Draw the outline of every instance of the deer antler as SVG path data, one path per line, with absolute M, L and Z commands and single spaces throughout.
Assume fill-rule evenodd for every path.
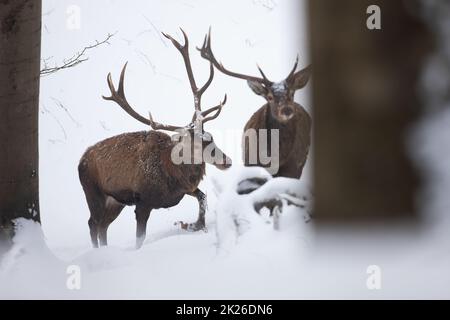
M 167 125 L 162 124 L 155 121 L 154 120 L 151 113 L 149 111 L 149 118 L 150 126 L 155 130 L 162 130 L 173 131 L 184 130 L 187 128 L 185 127 L 181 127 L 177 126 Z
M 225 105 L 227 100 L 227 96 L 225 93 L 224 99 L 220 104 L 216 106 L 202 112 L 201 115 L 203 118 L 203 124 L 209 121 L 216 119 L 220 114 L 224 105 Z M 214 111 L 218 111 L 212 116 L 206 117 L 206 116 Z
M 205 36 L 203 44 L 201 48 L 197 48 L 200 52 L 201 56 L 205 59 L 211 62 L 218 70 L 227 75 L 249 81 L 253 81 L 269 85 L 272 83 L 269 81 L 259 66 L 258 65 L 258 69 L 262 76 L 262 78 L 246 75 L 230 71 L 225 68 L 222 63 L 218 62 L 214 55 L 212 51 L 211 44 L 211 27 L 208 32 Z
M 210 61 L 210 70 L 209 77 L 205 84 L 199 89 L 197 86 L 192 69 L 189 53 L 189 41 L 187 36 L 184 30 L 180 28 L 184 38 L 184 45 L 181 45 L 179 42 L 169 35 L 165 33 L 161 33 L 168 39 L 169 39 L 181 54 L 183 58 L 194 98 L 194 105 L 195 109 L 191 124 L 195 124 L 196 120 L 201 116 L 202 123 L 212 120 L 218 117 L 220 113 L 222 108 L 226 102 L 226 94 L 224 100 L 220 104 L 205 111 L 201 112 L 201 98 L 203 94 L 210 85 L 213 79 L 214 75 L 214 69 L 213 62 Z M 218 111 L 212 116 L 205 119 L 202 118 L 214 111 Z
M 195 108 L 196 111 L 201 111 L 201 97 L 202 95 L 210 85 L 213 79 L 214 75 L 214 68 L 211 62 L 210 65 L 210 74 L 208 79 L 204 85 L 199 89 L 198 89 L 193 73 L 189 53 L 189 43 L 188 38 L 184 30 L 180 28 L 181 31 L 184 37 L 184 45 L 181 45 L 179 42 L 169 35 L 165 33 L 162 33 L 165 37 L 171 41 L 181 54 L 183 58 L 188 76 L 191 87 L 192 92 L 194 96 Z
M 189 53 L 189 43 L 188 38 L 184 30 L 180 28 L 184 37 L 184 45 L 182 45 L 176 40 L 168 34 L 162 33 L 165 37 L 171 41 L 181 54 L 183 58 L 194 98 L 194 103 L 195 111 L 191 123 L 185 127 L 161 124 L 155 121 L 149 112 L 149 120 L 142 116 L 133 109 L 128 102 L 125 96 L 124 89 L 124 77 L 127 65 L 127 63 L 125 63 L 120 75 L 118 90 L 115 89 L 112 79 L 111 72 L 107 75 L 107 82 L 112 95 L 108 97 L 103 96 L 103 99 L 116 102 L 122 109 L 135 119 L 149 126 L 155 130 L 162 130 L 173 131 L 184 130 L 188 127 L 196 127 L 200 123 L 204 123 L 212 120 L 216 118 L 220 115 L 222 109 L 226 102 L 226 94 L 224 99 L 220 104 L 201 113 L 201 99 L 202 95 L 210 85 L 214 76 L 214 67 L 212 62 L 210 62 L 210 72 L 209 77 L 205 84 L 199 89 L 197 86 L 193 73 Z M 212 116 L 206 117 L 206 116 L 215 111 L 217 112 Z
M 285 79 L 289 79 L 288 80 L 292 78 L 295 72 L 295 71 L 297 68 L 298 63 L 299 59 L 298 55 L 297 54 L 294 66 L 292 70 L 289 74 L 287 78 Z
M 168 125 L 164 125 L 153 121 L 151 114 L 149 120 L 139 114 L 131 107 L 126 98 L 124 92 L 124 77 L 127 65 L 127 63 L 125 63 L 120 75 L 118 90 L 116 91 L 113 83 L 111 73 L 109 73 L 107 77 L 107 82 L 112 95 L 108 97 L 102 95 L 103 99 L 116 102 L 122 109 L 135 119 L 145 124 L 151 126 L 155 130 L 160 130 L 174 131 L 178 130 L 183 129 L 183 127 Z

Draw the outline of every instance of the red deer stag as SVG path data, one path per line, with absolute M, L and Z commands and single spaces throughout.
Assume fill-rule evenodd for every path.
M 127 64 L 123 67 L 120 77 L 119 86 L 116 92 L 110 73 L 107 80 L 112 96 L 102 98 L 115 102 L 132 117 L 155 130 L 121 134 L 102 141 L 89 148 L 82 157 L 78 168 L 80 181 L 84 191 L 90 212 L 89 226 L 92 243 L 94 247 L 107 245 L 107 228 L 117 217 L 125 206 L 135 205 L 135 211 L 137 223 L 136 236 L 136 248 L 140 248 L 145 238 L 147 221 L 152 209 L 167 208 L 177 205 L 186 194 L 196 198 L 199 203 L 199 216 L 195 223 L 181 223 L 182 228 L 191 231 L 202 230 L 205 226 L 206 195 L 197 187 L 205 174 L 205 161 L 221 169 L 225 169 L 231 166 L 231 161 L 215 144 L 211 135 L 203 130 L 203 124 L 218 117 L 226 101 L 226 96 L 221 104 L 201 112 L 201 97 L 214 78 L 214 68 L 211 63 L 209 77 L 203 87 L 197 88 L 190 62 L 187 36 L 182 29 L 185 41 L 183 46 L 171 37 L 163 33 L 179 51 L 183 58 L 194 98 L 195 111 L 191 123 L 184 127 L 156 123 L 149 113 L 149 120 L 137 113 L 128 103 L 124 93 L 124 77 Z M 184 154 L 186 148 L 189 152 L 189 160 L 180 164 L 173 163 L 172 153 Z M 197 150 L 203 152 L 207 147 L 213 156 L 194 160 Z M 176 135 L 172 137 L 157 130 L 176 131 Z M 180 150 L 174 147 L 182 145 L 187 147 Z M 177 136 L 178 142 L 173 138 Z
M 298 62 L 298 57 L 292 70 L 286 79 L 280 82 L 270 82 L 258 66 L 262 78 L 237 73 L 227 70 L 215 57 L 211 48 L 211 30 L 205 37 L 202 48 L 198 48 L 202 57 L 214 65 L 218 70 L 227 75 L 246 80 L 253 92 L 265 98 L 267 103 L 254 113 L 245 126 L 242 142 L 243 146 L 243 158 L 245 166 L 260 166 L 268 168 L 267 161 L 261 161 L 261 150 L 257 149 L 260 144 L 260 136 L 255 134 L 257 141 L 253 141 L 256 147 L 250 145 L 248 132 L 252 131 L 257 133 L 263 133 L 259 130 L 267 130 L 268 136 L 266 141 L 270 146 L 271 130 L 278 129 L 279 143 L 278 162 L 278 169 L 276 173 L 271 172 L 273 176 L 300 178 L 308 155 L 310 144 L 311 118 L 304 108 L 294 101 L 295 90 L 305 87 L 310 77 L 310 65 L 302 70 L 295 72 Z M 268 146 L 268 150 L 273 149 Z M 270 155 L 273 159 L 275 155 Z M 253 154 L 256 150 L 257 155 Z

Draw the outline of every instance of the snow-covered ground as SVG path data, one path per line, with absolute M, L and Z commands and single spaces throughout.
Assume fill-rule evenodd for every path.
M 39 224 L 24 220 L 19 221 L 19 228 L 14 247 L 3 261 L 0 277 L 0 298 L 97 298 L 148 299 L 177 298 L 181 299 L 248 298 L 292 298 L 298 295 L 298 280 L 311 244 L 311 224 L 307 223 L 308 213 L 293 206 L 286 207 L 283 211 L 278 230 L 274 230 L 272 218 L 265 211 L 261 216 L 255 213 L 251 205 L 251 199 L 271 194 L 271 189 L 290 191 L 306 188 L 299 181 L 291 180 L 269 181 L 265 190 L 258 190 L 259 194 L 237 195 L 235 189 L 241 169 L 232 169 L 235 178 L 219 177 L 225 187 L 220 191 L 218 204 L 210 207 L 207 223 L 208 232 L 188 233 L 174 226 L 172 222 L 190 215 L 173 212 L 161 213 L 152 222 L 150 236 L 140 250 L 135 250 L 133 238 L 99 249 L 62 247 L 48 249 Z M 67 286 L 73 266 L 80 269 L 80 290 L 69 290 Z M 217 189 L 217 182 L 211 189 Z

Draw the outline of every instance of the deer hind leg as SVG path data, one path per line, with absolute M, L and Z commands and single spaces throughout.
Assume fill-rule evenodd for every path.
M 200 189 L 197 189 L 193 192 L 188 194 L 194 197 L 198 200 L 199 206 L 199 213 L 197 221 L 194 223 L 185 223 L 181 221 L 175 224 L 177 224 L 181 225 L 181 228 L 185 230 L 194 232 L 197 231 L 204 230 L 206 231 L 205 219 L 205 215 L 207 206 L 207 199 L 206 194 L 203 193 Z
M 90 217 L 88 221 L 88 225 L 89 225 L 91 241 L 94 248 L 98 248 L 99 247 L 98 238 L 98 228 L 97 223 L 94 218 Z
M 149 218 L 151 210 L 151 209 L 146 206 L 142 206 L 138 204 L 135 210 L 137 226 L 136 231 L 136 249 L 139 249 L 142 245 L 146 237 L 146 232 L 147 222 Z
M 109 226 L 118 216 L 123 209 L 124 205 L 120 203 L 113 198 L 109 196 L 106 198 L 105 205 L 104 214 L 101 219 L 98 225 L 98 235 L 100 242 L 100 246 L 107 246 L 107 231 Z
M 104 213 L 104 209 L 105 205 L 104 196 L 95 186 L 82 184 L 85 194 L 90 213 L 90 217 L 88 223 L 90 231 L 90 235 L 93 247 L 97 249 L 99 245 L 98 240 L 98 225 Z

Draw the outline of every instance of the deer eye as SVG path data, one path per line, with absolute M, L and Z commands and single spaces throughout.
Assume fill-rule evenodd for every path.
M 271 95 L 267 96 L 268 101 L 273 101 L 273 97 L 274 96 Z

